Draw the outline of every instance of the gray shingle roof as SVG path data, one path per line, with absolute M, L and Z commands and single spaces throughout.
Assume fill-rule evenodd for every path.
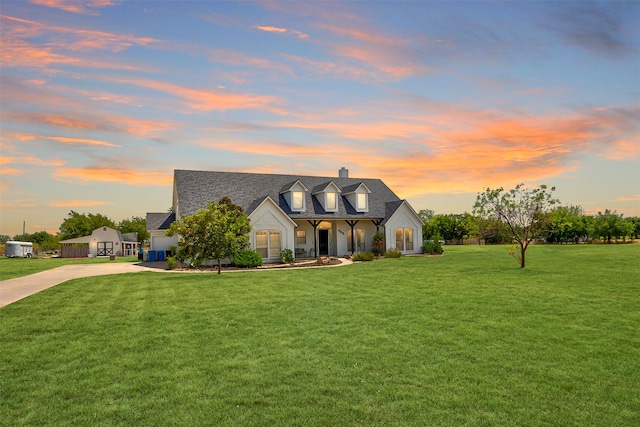
M 171 212 L 166 212 L 162 213 L 146 213 L 146 230 L 167 230 L 170 224 L 175 221 L 175 214 Z
M 379 179 L 324 177 L 292 175 L 205 171 L 174 170 L 174 179 L 180 216 L 190 215 L 205 207 L 208 202 L 227 196 L 234 203 L 241 206 L 248 215 L 268 196 L 272 198 L 286 214 L 294 219 L 386 219 L 388 212 L 388 203 L 403 201 Z M 306 212 L 292 212 L 284 197 L 280 192 L 291 187 L 298 180 L 309 189 L 316 189 L 333 182 L 340 188 L 353 190 L 363 182 L 369 189 L 369 212 L 357 212 L 344 197 L 338 197 L 338 212 L 326 212 L 311 191 L 306 192 Z M 147 214 L 147 228 L 151 229 L 149 216 L 154 214 Z M 157 220 L 151 217 L 151 221 Z

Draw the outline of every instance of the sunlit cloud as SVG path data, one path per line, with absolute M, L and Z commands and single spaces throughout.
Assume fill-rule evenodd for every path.
M 113 204 L 112 202 L 92 200 L 65 200 L 63 201 L 53 201 L 47 204 L 50 207 L 63 207 L 67 208 L 80 207 L 88 207 L 105 205 L 109 205 Z
M 64 10 L 64 11 L 78 14 L 95 15 L 100 14 L 96 11 L 90 9 L 116 5 L 117 3 L 110 0 L 31 0 L 31 3 L 58 9 Z
M 176 97 L 184 99 L 186 106 L 194 110 L 207 111 L 217 110 L 222 111 L 238 109 L 260 109 L 276 112 L 281 110 L 273 106 L 281 100 L 275 96 L 232 93 L 225 91 L 201 90 L 179 85 L 155 80 L 143 79 L 120 79 L 119 83 L 126 83 L 166 93 Z
M 114 132 L 120 132 L 135 135 L 145 136 L 156 133 L 174 129 L 179 126 L 175 123 L 165 122 L 143 119 L 138 119 L 126 116 L 114 116 L 94 117 L 82 115 L 81 113 L 76 113 L 75 116 L 55 114 L 44 114 L 32 113 L 12 112 L 4 114 L 5 118 L 26 123 L 43 124 L 73 130 L 98 130 Z
M 7 211 L 14 210 L 18 210 L 26 208 L 33 208 L 37 206 L 37 200 L 31 198 L 19 199 L 7 199 L 3 197 L 0 201 L 0 209 Z
M 24 171 L 16 168 L 7 168 L 3 167 L 1 168 L 0 169 L 0 175 L 14 176 L 21 175 L 25 172 Z
M 267 26 L 256 25 L 254 28 L 267 32 L 286 33 L 288 29 L 271 26 Z
M 636 201 L 640 201 L 640 194 L 635 195 L 630 197 L 620 197 L 613 200 L 616 202 L 625 202 Z
M 256 25 L 253 27 L 261 31 L 268 32 L 283 34 L 291 34 L 299 38 L 304 39 L 309 38 L 309 35 L 297 30 L 290 29 L 273 26 L 263 25 Z
M 226 64 L 238 67 L 253 67 L 277 72 L 278 73 L 284 73 L 291 76 L 293 74 L 291 70 L 287 65 L 277 62 L 243 54 L 242 53 L 226 49 L 214 49 L 211 59 L 213 62 Z
M 157 171 L 148 171 L 133 169 L 125 169 L 113 167 L 95 166 L 89 167 L 65 167 L 56 169 L 52 175 L 54 179 L 67 182 L 80 183 L 100 182 L 119 183 L 124 185 L 141 186 L 166 186 L 171 184 L 173 179 L 172 172 L 167 170 Z
M 113 147 L 120 147 L 122 146 L 104 141 L 82 138 L 58 137 L 47 137 L 47 139 L 59 142 L 65 144 L 73 145 L 77 144 L 82 145 L 98 146 Z

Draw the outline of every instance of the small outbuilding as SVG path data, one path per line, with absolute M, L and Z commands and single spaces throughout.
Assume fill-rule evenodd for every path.
M 61 247 L 61 257 L 66 258 L 98 257 L 115 256 L 134 256 L 138 253 L 139 245 L 137 238 L 137 233 L 131 233 L 123 234 L 119 231 L 109 227 L 104 226 L 93 230 L 91 235 L 60 241 Z

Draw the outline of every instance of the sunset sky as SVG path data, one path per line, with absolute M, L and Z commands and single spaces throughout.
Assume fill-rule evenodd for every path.
M 488 187 L 546 184 L 558 188 L 554 194 L 564 204 L 581 205 L 588 214 L 609 208 L 630 217 L 640 214 L 640 2 L 209 2 L 2 0 L 1 9 L 0 234 L 20 235 L 25 220 L 28 234 L 44 230 L 55 234 L 68 212 L 101 213 L 116 221 L 151 212 L 165 212 L 171 207 L 173 169 L 188 169 L 335 176 L 342 165 L 350 170 L 350 177 L 380 178 L 400 197 L 408 199 L 416 210 L 431 209 L 438 213 L 470 213 L 477 193 Z

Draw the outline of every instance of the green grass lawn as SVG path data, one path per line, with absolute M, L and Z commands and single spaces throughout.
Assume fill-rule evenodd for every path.
M 0 256 L 0 280 L 5 280 L 28 275 L 69 264 L 85 264 L 123 262 L 137 262 L 138 260 L 136 256 L 126 257 L 116 257 L 116 260 L 110 261 L 108 257 L 76 259 L 62 258 L 9 258 Z
M 73 280 L 0 309 L 0 425 L 67 425 L 368 426 L 515 426 L 640 426 L 640 245 L 578 245 L 574 246 L 532 246 L 528 251 L 527 268 L 521 270 L 503 246 L 446 247 L 444 257 L 386 259 L 339 268 L 231 273 L 140 273 Z

